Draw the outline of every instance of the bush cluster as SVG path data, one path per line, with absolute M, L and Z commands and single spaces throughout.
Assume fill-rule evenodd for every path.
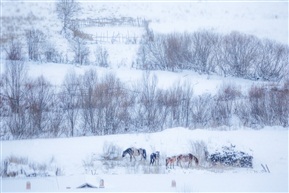
M 167 89 L 159 88 L 157 77 L 144 73 L 142 80 L 132 85 L 123 84 L 114 74 L 99 76 L 95 70 L 90 70 L 81 75 L 76 75 L 74 71 L 67 74 L 61 88 L 55 88 L 43 77 L 39 77 L 33 80 L 27 77 L 24 64 L 20 61 L 9 61 L 0 85 L 3 92 L 0 98 L 1 120 L 1 139 L 20 139 L 46 137 L 97 135 L 138 132 L 154 132 L 173 127 L 202 128 L 214 128 L 224 126 L 232 126 L 237 123 L 241 126 L 257 128 L 265 126 L 281 125 L 285 127 L 289 125 L 289 85 L 288 81 L 281 85 L 274 85 L 252 86 L 244 95 L 235 85 L 225 85 L 214 95 L 210 94 L 194 95 L 192 86 L 187 83 L 176 84 Z
M 192 70 L 204 74 L 209 74 L 213 73 L 225 76 L 233 76 L 256 80 L 260 79 L 268 81 L 276 81 L 280 80 L 286 75 L 288 75 L 288 60 L 289 50 L 287 46 L 268 39 L 262 40 L 254 36 L 235 32 L 225 35 L 218 34 L 210 31 L 200 31 L 191 33 L 155 34 L 153 39 L 145 36 L 139 49 L 137 63 L 138 68 L 148 70 L 167 70 L 172 71 L 185 70 Z

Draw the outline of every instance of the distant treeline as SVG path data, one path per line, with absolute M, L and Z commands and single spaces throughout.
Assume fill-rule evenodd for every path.
M 202 128 L 215 128 L 225 126 L 243 126 L 255 128 L 277 125 L 287 127 L 289 126 L 289 80 L 279 85 L 269 84 L 262 86 L 252 86 L 244 95 L 235 84 L 225 85 L 214 95 L 210 94 L 194 95 L 193 86 L 188 83 L 176 84 L 167 89 L 157 88 L 158 78 L 144 72 L 142 80 L 132 85 L 125 84 L 112 74 L 108 74 L 101 77 L 93 70 L 89 70 L 83 75 L 76 75 L 73 71 L 67 74 L 61 87 L 54 87 L 43 77 L 32 79 L 28 77 L 24 61 L 18 60 L 6 60 L 6 67 L 0 83 L 1 90 L 0 101 L 1 139 L 23 139 L 45 137 L 52 137 L 98 135 L 138 132 L 151 132 L 160 131 L 166 128 L 175 127 Z

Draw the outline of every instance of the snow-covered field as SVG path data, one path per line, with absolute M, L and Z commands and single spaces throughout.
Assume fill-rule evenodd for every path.
M 71 191 L 116 192 L 120 191 L 142 192 L 248 192 L 288 192 L 288 128 L 270 127 L 258 130 L 235 125 L 233 128 L 213 128 L 205 130 L 190 130 L 186 128 L 170 128 L 158 133 L 146 133 L 67 138 L 1 141 L 1 163 L 9 157 L 25 158 L 32 163 L 44 164 L 50 177 L 27 177 L 23 175 L 13 178 L 1 178 L 0 192 L 24 192 L 31 191 L 38 192 Z M 176 32 L 191 32 L 204 29 L 222 33 L 228 33 L 236 31 L 254 35 L 260 38 L 269 38 L 288 45 L 288 1 L 268 2 L 237 2 L 199 1 L 178 3 L 174 2 L 101 2 L 87 2 L 82 4 L 83 9 L 80 18 L 97 17 L 94 15 L 117 17 L 125 16 L 138 17 L 144 17 L 151 20 L 150 27 L 156 32 L 165 33 Z M 42 75 L 54 85 L 58 86 L 62 84 L 65 74 L 72 70 L 81 75 L 90 68 L 96 69 L 99 75 L 114 73 L 124 82 L 128 84 L 141 80 L 143 72 L 132 68 L 138 46 L 137 44 L 125 44 L 117 43 L 102 45 L 108 50 L 110 67 L 103 68 L 90 65 L 86 66 L 78 66 L 66 64 L 27 62 L 29 77 L 35 78 Z M 211 153 L 225 146 L 235 145 L 238 150 L 246 152 L 253 156 L 253 168 L 236 168 L 220 166 L 211 167 L 208 163 L 202 160 L 199 167 L 194 167 L 190 169 L 177 167 L 170 169 L 165 169 L 165 157 L 193 151 L 191 143 L 203 142 Z M 26 16 L 32 13 L 40 17 L 41 21 L 37 27 L 47 33 L 51 41 L 61 48 L 64 55 L 69 54 L 69 47 L 67 41 L 58 33 L 61 29 L 61 25 L 54 12 L 54 4 L 39 2 L 22 2 L 10 0 L 1 4 L 1 16 Z M 263 84 L 263 83 L 231 77 L 225 78 L 213 75 L 201 75 L 190 71 L 174 72 L 153 71 L 158 78 L 158 86 L 165 88 L 178 82 L 189 82 L 194 87 L 194 94 L 216 93 L 222 85 L 232 83 L 245 90 L 253 84 Z M 149 166 L 149 159 L 145 162 L 135 161 L 130 163 L 128 157 L 119 159 L 112 163 L 106 163 L 101 160 L 104 150 L 110 144 L 115 145 L 122 151 L 131 146 L 146 148 L 148 155 L 158 149 L 161 153 L 161 159 L 160 166 Z M 121 34 L 142 35 L 142 30 L 134 27 L 104 27 L 100 29 L 94 27 L 81 29 L 93 35 L 100 34 Z M 81 184 L 88 183 L 98 187 L 101 179 L 104 179 L 104 188 L 90 189 L 77 189 Z M 27 165 L 13 166 L 11 170 L 27 169 Z M 1 58 L 0 71 L 4 72 L 4 59 Z M 270 173 L 264 171 L 261 164 L 269 166 Z M 61 175 L 55 177 L 55 172 L 58 167 Z M 28 180 L 31 184 L 31 190 L 26 189 Z M 172 187 L 172 181 L 176 181 L 176 187 Z M 93 164 L 88 168 L 87 163 Z
M 190 130 L 183 128 L 172 128 L 157 133 L 143 134 L 129 134 L 106 136 L 69 138 L 59 139 L 42 139 L 7 141 L 2 141 L 2 158 L 12 156 L 27 157 L 29 160 L 40 163 L 50 163 L 53 157 L 53 164 L 50 165 L 50 171 L 55 171 L 55 167 L 60 167 L 63 173 L 62 176 L 41 177 L 33 178 L 20 177 L 2 179 L 2 191 L 7 192 L 11 191 L 16 192 L 26 191 L 26 183 L 28 180 L 31 184 L 31 191 L 84 191 L 92 189 L 77 189 L 81 184 L 88 183 L 99 187 L 100 178 L 104 180 L 105 189 L 93 189 L 93 191 L 152 191 L 156 192 L 163 191 L 190 192 L 228 192 L 260 192 L 264 191 L 275 192 L 288 192 L 288 130 L 283 128 L 266 128 L 261 130 L 241 129 L 229 131 L 198 130 Z M 221 166 L 216 166 L 212 167 L 204 161 L 200 161 L 199 167 L 194 167 L 188 170 L 185 166 L 183 169 L 177 166 L 173 169 L 165 169 L 165 157 L 184 153 L 191 152 L 191 144 L 200 141 L 205 143 L 210 154 L 224 146 L 235 145 L 238 150 L 244 151 L 249 153 L 254 157 L 253 162 L 253 168 L 236 168 Z M 107 167 L 104 163 L 100 161 L 104 152 L 103 148 L 107 145 L 112 143 L 122 150 L 132 146 L 145 148 L 148 154 L 158 150 L 161 152 L 161 157 L 159 169 L 159 173 L 155 173 L 158 166 L 149 166 L 149 160 L 142 162 L 138 156 L 136 161 L 129 162 L 129 157 L 122 158 L 117 161 L 116 166 Z M 94 176 L 90 171 L 86 171 L 83 163 L 93 157 L 94 166 Z M 264 171 L 260 164 L 268 166 L 270 173 Z M 171 187 L 172 180 L 176 180 L 176 188 Z

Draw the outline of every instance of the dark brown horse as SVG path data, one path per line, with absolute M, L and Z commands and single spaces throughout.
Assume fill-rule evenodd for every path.
M 160 156 L 160 152 L 158 151 L 155 152 L 150 155 L 150 165 L 159 165 Z
M 177 165 L 181 166 L 182 167 L 183 167 L 182 164 L 182 162 L 186 162 L 188 163 L 188 167 L 189 169 L 192 165 L 193 160 L 194 161 L 196 166 L 199 164 L 199 160 L 192 154 L 190 153 L 188 154 L 182 154 L 178 156 L 177 157 Z

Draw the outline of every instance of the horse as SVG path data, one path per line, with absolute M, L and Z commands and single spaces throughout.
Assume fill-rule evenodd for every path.
M 170 167 L 170 169 L 172 165 L 174 169 L 174 163 L 176 162 L 177 158 L 176 156 L 171 156 L 173 157 L 167 157 L 166 160 L 166 169 L 168 169 L 168 164 Z
M 150 155 L 150 165 L 154 165 L 155 164 L 159 165 L 160 153 L 161 152 L 157 151 L 153 153 Z
M 199 162 L 198 158 L 193 155 L 194 154 L 189 153 L 189 154 L 182 155 L 184 154 L 182 154 L 177 157 L 177 165 L 180 165 L 182 167 L 181 161 L 182 162 L 188 162 L 188 169 L 191 165 L 192 167 L 192 163 L 193 159 L 194 161 L 197 166 Z
M 146 150 L 142 148 L 137 149 L 139 148 L 130 147 L 132 148 L 128 148 L 124 151 L 123 152 L 122 157 L 125 157 L 127 153 L 130 157 L 130 161 L 132 161 L 132 157 L 136 160 L 135 156 L 140 156 L 141 154 L 141 160 L 144 159 L 146 160 Z

